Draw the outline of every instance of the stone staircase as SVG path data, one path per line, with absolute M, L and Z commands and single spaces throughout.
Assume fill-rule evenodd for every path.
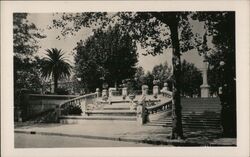
M 221 130 L 220 123 L 220 113 L 221 107 L 220 103 L 219 98 L 182 98 L 181 103 L 182 101 L 182 120 L 183 128 L 184 132 L 188 132 L 196 130 L 200 131 L 201 130 L 206 131 L 210 130 L 214 130 L 218 131 Z M 136 121 L 136 110 L 130 110 L 130 102 L 127 100 L 118 99 L 113 101 L 104 101 L 98 100 L 94 101 L 90 98 L 88 102 L 95 103 L 90 109 L 85 111 L 83 115 L 78 116 L 70 115 L 60 116 L 60 123 L 79 123 L 85 120 L 117 120 Z M 172 127 L 172 114 L 171 108 L 166 110 L 159 108 L 154 112 L 150 112 L 148 117 L 148 121 L 144 126 L 153 126 Z M 163 103 L 164 102 L 157 102 L 157 100 L 155 105 Z M 78 104 L 82 104 L 79 101 Z
M 220 113 L 221 107 L 220 102 L 218 98 L 182 98 L 182 120 L 183 128 L 184 132 L 197 130 L 218 131 L 221 129 L 220 124 Z M 172 125 L 172 120 L 171 113 L 166 113 L 161 115 L 160 116 L 159 114 L 157 118 L 151 118 L 149 123 L 145 125 L 154 126 L 171 127 Z
M 66 123 L 71 121 L 72 119 L 75 123 L 76 121 L 85 120 L 121 120 L 132 121 L 136 121 L 136 111 L 134 110 L 130 110 L 130 103 L 129 103 L 125 101 L 119 101 L 115 102 L 112 102 L 112 104 L 106 103 L 106 102 L 101 105 L 102 107 L 98 109 L 96 109 L 85 111 L 84 115 L 80 116 L 63 116 L 60 118 L 62 123 Z

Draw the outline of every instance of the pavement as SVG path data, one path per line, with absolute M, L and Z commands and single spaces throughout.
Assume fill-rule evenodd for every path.
M 221 138 L 218 136 L 218 132 L 208 131 L 207 129 L 205 133 L 201 131 L 194 131 L 190 130 L 188 133 L 184 134 L 185 139 L 174 140 L 170 139 L 171 135 L 171 127 L 151 126 L 140 125 L 134 121 L 117 121 L 95 120 L 87 120 L 79 124 L 62 124 L 56 123 L 50 124 L 22 123 L 15 123 L 15 133 L 32 134 L 52 136 L 75 137 L 88 139 L 107 140 L 120 141 L 129 142 L 144 143 L 156 145 L 160 145 L 165 146 L 165 145 L 172 146 L 236 146 L 236 138 Z M 107 145 L 108 147 L 112 145 Z
M 156 147 L 156 145 L 148 144 L 144 143 L 128 142 L 121 141 L 107 140 L 94 139 L 86 138 L 82 138 L 65 136 L 49 135 L 50 136 L 45 135 L 33 134 L 15 133 L 14 137 L 15 139 L 15 148 L 62 148 L 89 147 L 108 147 L 106 146 L 115 147 Z

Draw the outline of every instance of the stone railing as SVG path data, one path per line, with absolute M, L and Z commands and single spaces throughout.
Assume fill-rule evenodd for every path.
M 173 100 L 169 100 L 163 103 L 158 104 L 151 106 L 146 106 L 146 112 L 149 114 L 154 114 L 160 111 L 171 109 L 172 101 Z
M 171 110 L 172 108 L 172 99 L 167 99 L 167 100 L 163 102 L 162 101 L 156 102 L 158 101 L 151 101 L 149 100 L 144 102 L 144 103 L 137 106 L 137 121 L 139 124 L 143 124 L 147 123 L 149 115 L 152 114 L 156 114 L 160 112 L 160 111 L 164 111 Z M 168 98 L 172 98 L 172 92 L 168 91 L 163 93 L 164 94 L 163 96 Z
M 84 115 L 87 110 L 88 110 L 90 106 L 95 106 L 97 101 L 97 93 L 90 93 L 92 94 L 88 94 L 81 96 L 80 96 L 76 98 L 68 100 L 62 103 L 58 106 L 57 106 L 59 114 L 58 116 L 68 115 L 70 114 L 69 111 L 70 108 L 76 108 L 82 112 L 81 114 Z

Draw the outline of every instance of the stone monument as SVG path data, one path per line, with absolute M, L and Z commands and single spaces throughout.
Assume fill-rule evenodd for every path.
M 210 86 L 208 85 L 207 76 L 208 64 L 207 59 L 206 61 L 204 57 L 203 63 L 202 74 L 203 80 L 203 84 L 200 86 L 201 90 L 201 96 L 202 98 L 206 98 L 209 97 L 209 88 Z

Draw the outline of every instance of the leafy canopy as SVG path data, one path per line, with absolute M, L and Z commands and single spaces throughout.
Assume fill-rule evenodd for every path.
M 67 61 L 67 60 L 64 56 L 64 54 L 61 49 L 59 50 L 56 48 L 52 48 L 51 50 L 49 49 L 45 50 L 47 51 L 46 57 L 43 58 L 41 68 L 42 77 L 46 78 L 50 78 L 52 75 L 52 77 L 54 81 L 54 91 L 55 93 L 59 92 L 58 88 L 58 80 L 67 77 L 69 77 L 71 73 L 71 66 Z
M 94 32 L 93 36 L 89 37 L 85 42 L 82 41 L 78 42 L 76 49 L 75 47 L 76 52 L 75 61 L 75 69 L 77 77 L 82 78 L 82 82 L 88 90 L 95 90 L 95 88 L 100 88 L 103 82 L 107 82 L 111 86 L 117 85 L 121 83 L 123 79 L 129 78 L 133 77 L 136 70 L 135 66 L 138 61 L 136 51 L 136 44 L 128 34 L 121 33 L 120 26 L 116 25 L 114 27 L 110 27 L 105 31 L 98 29 Z

